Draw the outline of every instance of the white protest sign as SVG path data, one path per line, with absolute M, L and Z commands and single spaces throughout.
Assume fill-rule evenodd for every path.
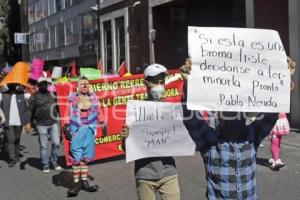
M 131 100 L 127 102 L 126 117 L 126 123 L 129 127 L 129 135 L 126 141 L 126 162 L 149 157 L 181 156 L 194 155 L 195 151 L 195 145 L 183 123 L 183 117 L 182 108 L 180 103 L 169 103 L 149 101 L 141 101 Z
M 188 97 L 187 103 L 188 109 L 193 110 L 228 111 L 249 112 L 289 112 L 290 104 L 290 75 L 287 65 L 287 57 L 278 33 L 272 30 L 237 28 L 195 27 L 188 27 L 188 36 L 189 54 L 193 63 L 191 74 L 188 80 Z

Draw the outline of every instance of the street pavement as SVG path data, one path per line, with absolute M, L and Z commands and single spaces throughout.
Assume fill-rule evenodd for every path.
M 2 155 L 0 158 L 0 200 L 60 200 L 67 199 L 66 192 L 72 183 L 72 178 L 71 169 L 65 169 L 63 153 L 61 147 L 61 156 L 59 160 L 64 169 L 60 171 L 51 170 L 47 175 L 40 170 L 40 164 L 37 135 L 22 134 L 22 144 L 24 147 L 24 156 L 21 161 L 13 168 L 8 168 L 7 164 Z M 267 139 L 263 142 L 264 147 L 259 148 L 257 159 L 257 186 L 259 199 L 264 200 L 300 200 L 300 133 L 293 132 L 283 138 L 281 149 L 281 158 L 287 165 L 279 171 L 271 171 L 266 164 L 270 156 L 269 149 L 269 142 Z M 135 186 L 133 170 L 133 163 L 126 164 L 122 156 L 102 162 L 93 163 L 89 168 L 90 180 L 92 184 L 99 184 L 100 190 L 95 193 L 88 193 L 81 191 L 78 197 L 71 198 L 75 200 L 88 200 L 92 199 L 103 200 L 137 200 Z M 205 180 L 204 168 L 201 158 L 198 154 L 191 157 L 182 157 L 176 158 L 180 184 L 182 200 L 200 200 L 205 199 L 205 189 L 206 185 Z

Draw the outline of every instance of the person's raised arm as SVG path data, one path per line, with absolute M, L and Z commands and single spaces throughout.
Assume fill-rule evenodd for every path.
M 183 121 L 190 135 L 196 144 L 197 150 L 199 150 L 202 152 L 208 147 L 218 142 L 218 138 L 216 133 L 215 135 L 215 130 L 208 125 L 199 111 L 195 111 L 189 110 L 187 108 L 187 95 L 188 75 L 190 74 L 191 70 L 192 62 L 190 59 L 186 59 L 184 65 L 180 67 L 180 72 L 184 82 L 182 99 L 183 117 Z

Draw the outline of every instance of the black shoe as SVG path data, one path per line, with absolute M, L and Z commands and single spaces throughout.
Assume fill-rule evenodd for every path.
M 90 186 L 87 180 L 81 180 L 81 189 L 87 192 L 94 192 L 98 191 L 99 187 L 98 185 L 94 185 Z
M 8 167 L 10 167 L 10 168 L 15 166 L 16 162 L 13 160 L 8 163 Z
M 81 186 L 80 182 L 74 183 L 74 185 L 71 189 L 70 188 L 67 192 L 68 197 L 73 197 L 77 196 L 80 191 Z

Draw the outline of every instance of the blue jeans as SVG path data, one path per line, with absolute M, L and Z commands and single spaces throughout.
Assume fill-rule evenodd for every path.
M 39 135 L 40 151 L 43 167 L 49 167 L 49 162 L 48 143 L 48 138 L 50 137 L 51 142 L 52 146 L 50 156 L 50 161 L 52 165 L 53 165 L 57 164 L 58 154 L 60 142 L 60 135 L 59 128 L 57 123 L 53 123 L 55 124 L 47 126 L 43 126 L 37 125 L 36 127 Z

